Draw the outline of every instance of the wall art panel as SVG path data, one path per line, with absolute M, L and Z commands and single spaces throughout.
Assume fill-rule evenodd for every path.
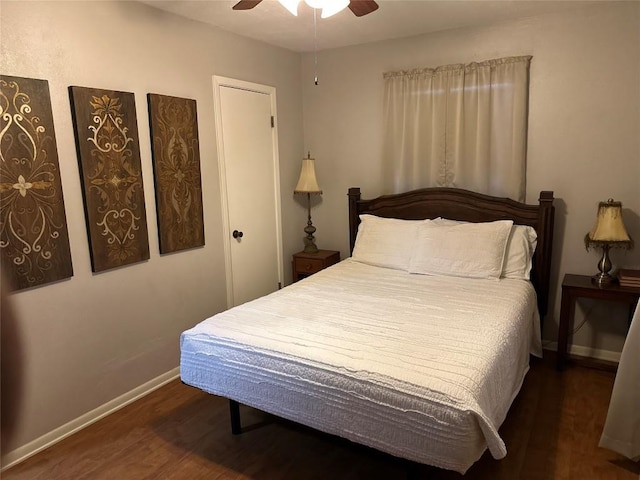
M 155 186 L 160 252 L 167 253 L 204 245 L 204 229 L 196 100 L 152 94 L 148 94 L 148 99 L 154 170 Z
M 0 244 L 3 278 L 15 289 L 24 289 L 71 277 L 73 273 L 69 242 L 48 81 L 2 75 L 0 79 Z
M 73 86 L 69 88 L 81 176 L 93 272 L 98 272 L 149 259 L 148 237 L 134 94 L 130 93 Z

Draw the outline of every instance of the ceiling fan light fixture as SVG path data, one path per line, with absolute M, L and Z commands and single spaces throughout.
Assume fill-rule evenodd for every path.
M 322 8 L 321 18 L 327 18 L 343 10 L 350 4 L 350 0 L 324 0 Z
M 347 7 L 350 9 L 355 16 L 360 17 L 373 12 L 380 7 L 375 0 L 305 0 L 305 2 L 315 10 L 320 8 L 322 11 L 321 17 L 326 18 L 331 16 Z M 234 10 L 248 10 L 252 9 L 262 2 L 262 0 L 240 0 L 231 8 Z M 295 16 L 297 16 L 297 11 L 300 0 L 278 0 L 287 10 Z
M 284 6 L 289 12 L 295 16 L 298 16 L 297 11 L 300 0 L 278 0 L 280 4 Z

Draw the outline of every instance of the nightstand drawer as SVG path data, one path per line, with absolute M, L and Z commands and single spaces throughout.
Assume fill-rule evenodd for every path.
M 295 271 L 299 273 L 305 273 L 310 274 L 318 272 L 324 268 L 325 262 L 321 259 L 299 258 L 295 258 L 294 263 L 295 261 L 294 267 Z

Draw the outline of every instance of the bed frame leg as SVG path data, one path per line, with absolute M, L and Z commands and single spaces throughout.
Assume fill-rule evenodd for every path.
M 230 399 L 229 402 L 230 412 L 231 428 L 231 432 L 233 435 L 237 435 L 241 433 L 240 407 L 238 402 Z
M 406 466 L 406 480 L 428 480 L 436 477 L 432 476 L 433 471 L 429 468 L 423 469 L 424 465 L 413 461 L 407 460 L 405 464 Z

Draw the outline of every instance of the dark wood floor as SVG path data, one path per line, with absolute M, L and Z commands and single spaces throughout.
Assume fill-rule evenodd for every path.
M 228 401 L 204 393 L 175 381 L 3 473 L 3 480 L 113 480 L 174 479 L 178 480 L 217 479 L 386 479 L 402 479 L 406 477 L 407 464 L 395 458 L 273 418 L 242 406 L 244 434 L 236 437 L 229 434 Z M 463 476 L 459 474 L 421 466 L 418 470 L 418 478 L 444 480 L 454 479 L 509 480 L 577 479 L 582 480 L 638 480 L 640 466 L 612 452 L 597 447 L 613 383 L 614 373 L 571 365 L 563 374 L 555 372 L 551 358 L 544 361 L 535 361 L 522 389 L 500 431 L 507 445 L 508 456 L 497 462 L 487 454 Z

